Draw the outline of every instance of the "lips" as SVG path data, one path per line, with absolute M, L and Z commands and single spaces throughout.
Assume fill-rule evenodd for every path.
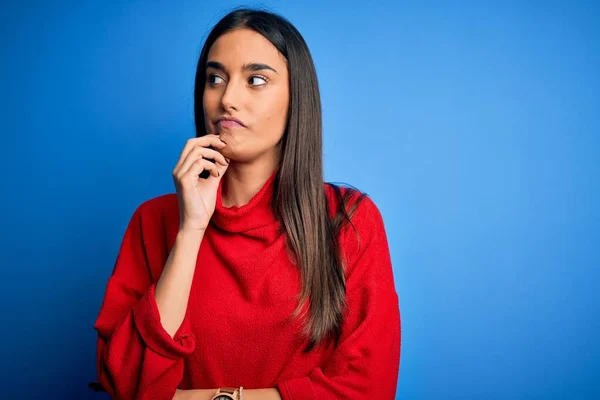
M 236 121 L 223 119 L 218 121 L 218 125 L 223 128 L 234 128 L 245 127 Z
M 240 120 L 232 116 L 224 115 L 222 115 L 217 118 L 215 122 L 219 127 L 224 128 L 233 128 L 246 127 L 246 125 Z

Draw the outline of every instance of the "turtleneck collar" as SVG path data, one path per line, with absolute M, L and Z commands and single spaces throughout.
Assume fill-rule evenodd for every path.
M 271 203 L 274 192 L 274 185 L 279 167 L 277 167 L 258 192 L 252 198 L 249 203 L 239 206 L 225 207 L 222 203 L 223 179 L 220 180 L 217 192 L 215 208 L 211 221 L 220 229 L 229 232 L 244 232 L 261 227 L 276 221 L 276 219 L 271 207 Z

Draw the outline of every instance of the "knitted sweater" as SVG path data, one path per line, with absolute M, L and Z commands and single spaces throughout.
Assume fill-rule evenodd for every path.
M 155 288 L 178 232 L 179 216 L 177 196 L 173 193 L 150 199 L 136 209 L 128 225 L 111 275 L 108 280 L 103 303 L 94 327 L 97 331 L 97 368 L 100 384 L 116 399 L 135 399 L 171 400 L 176 390 L 242 386 L 246 389 L 259 388 L 277 388 L 283 400 L 364 399 L 394 399 L 399 371 L 401 331 L 398 297 L 395 288 L 386 232 L 380 212 L 370 197 L 364 197 L 352 218 L 353 230 L 349 223 L 342 230 L 339 241 L 345 263 L 346 303 L 341 338 L 336 348 L 333 343 L 318 346 L 309 353 L 302 353 L 309 340 L 300 335 L 303 319 L 289 319 L 297 305 L 301 284 L 300 272 L 286 251 L 285 236 L 270 207 L 276 175 L 276 170 L 247 205 L 226 208 L 222 204 L 222 179 L 219 185 L 215 210 L 200 246 L 186 314 L 178 331 L 172 338 L 162 326 L 155 298 Z M 333 186 L 325 183 L 331 216 L 337 209 Z

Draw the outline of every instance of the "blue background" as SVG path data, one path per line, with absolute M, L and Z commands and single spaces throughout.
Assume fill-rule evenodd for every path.
M 599 193 L 600 151 L 600 8 L 596 2 L 543 1 L 521 2 L 304 2 L 300 5 L 274 1 L 261 4 L 288 17 L 304 35 L 316 63 L 323 98 L 325 180 L 349 183 L 370 194 L 383 214 L 390 244 L 403 327 L 398 399 L 600 399 Z M 212 24 L 238 3 L 205 1 L 51 2 L 3 2 L 0 10 L 2 173 L 3 194 L 2 269 L 1 397 L 80 399 L 105 397 L 88 391 L 87 382 L 95 379 L 95 321 L 126 225 L 134 209 L 144 200 L 174 190 L 171 173 L 186 139 L 193 136 L 193 79 L 199 50 Z

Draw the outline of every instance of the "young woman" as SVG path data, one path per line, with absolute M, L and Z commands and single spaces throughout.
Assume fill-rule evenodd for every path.
M 228 14 L 215 26 L 206 41 L 197 66 L 195 88 L 196 137 L 188 140 L 173 171 L 176 192 L 146 201 L 135 210 L 126 231 L 95 327 L 98 333 L 97 363 L 100 385 L 117 399 L 238 399 L 251 400 L 394 399 L 399 369 L 401 331 L 398 298 L 395 289 L 387 239 L 381 215 L 373 200 L 356 190 L 323 182 L 321 110 L 317 78 L 311 55 L 301 35 L 287 20 L 270 12 L 242 9 Z

